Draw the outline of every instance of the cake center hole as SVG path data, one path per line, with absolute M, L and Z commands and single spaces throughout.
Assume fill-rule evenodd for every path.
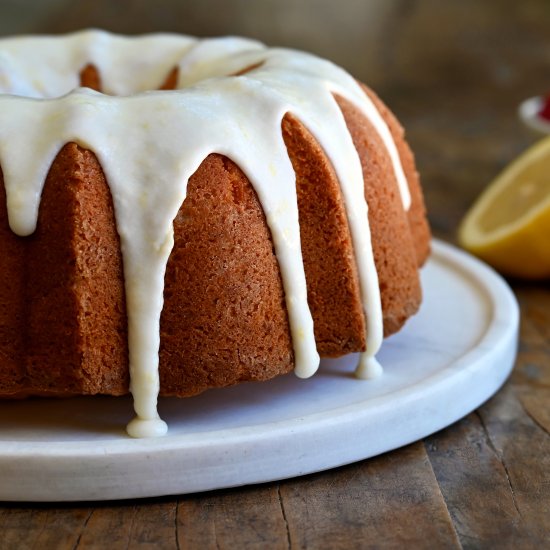
M 93 64 L 87 64 L 79 73 L 80 86 L 89 88 L 98 92 L 105 93 L 103 90 L 101 78 L 99 71 Z M 174 90 L 177 85 L 179 73 L 178 68 L 174 67 L 169 73 L 161 85 L 157 90 Z
M 98 92 L 105 93 L 103 89 L 100 72 L 94 64 L 87 64 L 79 73 L 80 86 L 89 88 Z M 165 79 L 159 87 L 158 90 L 175 90 L 177 87 L 179 76 L 179 67 L 174 67 L 168 74 Z M 264 61 L 260 61 L 244 68 L 232 74 L 231 76 L 242 76 L 252 71 L 261 67 L 264 63 Z

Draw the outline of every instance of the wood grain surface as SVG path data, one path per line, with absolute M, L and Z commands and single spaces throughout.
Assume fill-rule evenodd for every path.
M 0 504 L 0 549 L 178 548 L 182 549 L 315 548 L 550 548 L 550 284 L 510 281 L 521 305 L 521 338 L 518 360 L 510 380 L 494 398 L 456 424 L 408 447 L 345 467 L 282 482 L 202 494 L 146 500 L 72 505 Z M 330 1 L 326 0 L 248 0 L 160 1 L 56 0 L 49 3 L 36 0 L 0 1 L 0 33 L 61 32 L 92 26 L 128 33 L 167 30 L 199 35 L 242 34 L 257 37 L 271 44 L 303 48 L 333 59 L 375 88 L 401 119 L 417 157 L 435 235 L 454 242 L 457 224 L 470 204 L 497 172 L 538 137 L 520 124 L 515 111 L 521 99 L 550 91 L 550 4 L 545 0 L 461 0 Z

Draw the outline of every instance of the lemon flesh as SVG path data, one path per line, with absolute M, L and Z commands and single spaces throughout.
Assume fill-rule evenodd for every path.
M 550 278 L 550 137 L 537 143 L 507 167 L 485 190 L 465 217 L 459 229 L 459 241 L 462 246 L 486 261 L 504 274 L 531 279 L 539 279 Z

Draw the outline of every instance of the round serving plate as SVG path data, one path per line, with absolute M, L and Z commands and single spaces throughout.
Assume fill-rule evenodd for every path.
M 376 380 L 358 380 L 352 375 L 357 358 L 352 355 L 338 360 L 324 360 L 316 376 L 303 381 L 291 374 L 263 383 L 249 383 L 208 392 L 190 399 L 161 398 L 159 411 L 170 427 L 167 437 L 137 440 L 128 437 L 123 428 L 132 415 L 131 399 L 100 397 L 48 400 L 40 399 L 0 403 L 0 501 L 67 501 L 120 499 L 196 492 L 288 478 L 327 469 L 374 456 L 407 444 L 442 429 L 475 409 L 497 391 L 512 370 L 516 354 L 519 316 L 517 302 L 505 281 L 488 267 L 452 246 L 435 241 L 431 258 L 422 273 L 424 300 L 420 312 L 396 335 L 386 340 L 378 357 L 386 372 Z

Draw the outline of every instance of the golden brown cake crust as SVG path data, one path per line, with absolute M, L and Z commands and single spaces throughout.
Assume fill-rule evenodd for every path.
M 294 116 L 287 114 L 282 123 L 283 136 L 296 176 L 301 245 L 308 290 L 308 303 L 312 314 L 317 348 L 321 356 L 336 356 L 365 349 L 365 321 L 362 309 L 357 271 L 348 223 L 338 180 L 331 164 L 319 145 L 310 133 Z
M 277 262 L 263 212 L 254 190 L 242 171 L 230 159 L 213 153 L 207 157 L 189 181 L 187 196 L 174 221 L 174 247 L 168 263 L 165 279 L 165 300 L 161 320 L 160 374 L 162 395 L 191 395 L 212 387 L 226 386 L 245 380 L 264 380 L 293 369 L 293 357 L 282 285 Z
M 0 239 L 6 252 L 0 259 L 0 358 L 3 372 L 0 395 L 4 397 L 42 396 L 104 393 L 118 396 L 128 391 L 128 349 L 122 261 L 110 190 L 95 155 L 70 142 L 60 151 L 49 172 L 42 197 L 37 230 L 31 237 L 19 238 L 8 229 L 4 183 L 0 172 Z M 264 380 L 293 369 L 293 357 L 283 287 L 267 224 L 255 191 L 241 169 L 226 157 L 211 153 L 189 180 L 187 196 L 174 221 L 174 247 L 167 266 L 161 326 L 160 368 L 161 394 L 185 396 L 247 380 Z M 365 321 L 360 298 L 357 270 L 340 188 L 334 170 L 320 146 L 298 119 L 287 113 L 282 122 L 282 133 L 296 176 L 303 256 L 317 347 L 322 356 L 336 356 L 365 349 Z M 395 332 L 417 310 L 421 296 L 416 264 L 424 261 L 429 249 L 429 232 L 413 157 L 403 138 L 403 130 L 381 101 L 365 87 L 386 121 L 394 137 L 411 190 L 412 206 L 408 214 L 404 212 L 388 153 L 369 121 L 350 102 L 337 98 L 362 162 L 374 253 L 380 284 L 386 335 Z M 94 66 L 88 64 L 80 73 L 82 85 L 101 90 L 101 78 Z M 176 69 L 167 76 L 162 89 L 174 88 L 178 76 Z
M 385 146 L 370 122 L 353 104 L 341 97 L 336 98 L 341 109 L 361 160 L 365 185 L 365 195 L 369 210 L 369 220 L 373 251 L 379 282 L 384 320 L 384 332 L 385 337 L 398 331 L 409 317 L 417 311 L 421 301 L 421 290 L 415 250 L 406 212 L 403 208 L 401 197 L 391 161 Z
M 24 357 L 25 342 L 24 338 L 25 316 L 24 312 L 25 302 L 25 282 L 22 276 L 25 269 L 25 255 L 19 239 L 11 230 L 8 223 L 8 219 L 3 175 L 0 168 L 0 241 L 2 245 L 2 252 L 0 256 L 0 366 L 1 370 L 0 381 L 0 395 L 13 395 L 20 391 L 23 385 L 25 376 Z
M 18 326 L 24 343 L 19 370 L 19 386 L 6 393 L 51 394 L 83 394 L 106 393 L 117 395 L 128 392 L 128 360 L 125 305 L 120 247 L 110 192 L 99 164 L 92 153 L 70 143 L 65 146 L 56 157 L 46 179 L 42 195 L 36 231 L 31 236 L 22 238 L 12 235 L 17 251 L 25 260 L 14 280 L 22 284 L 23 304 L 5 311 L 9 311 L 12 333 Z M 3 212 L 2 226 L 8 222 Z
M 372 90 L 363 84 L 360 85 L 373 102 L 388 126 L 397 148 L 404 172 L 406 176 L 411 196 L 411 205 L 408 211 L 408 219 L 415 247 L 418 265 L 422 266 L 428 258 L 430 251 L 431 234 L 426 214 L 426 210 L 418 172 L 415 163 L 414 156 L 405 138 L 405 133 L 402 127 L 392 112 Z
M 79 72 L 80 86 L 89 88 L 96 91 L 101 91 L 102 89 L 101 77 L 96 67 L 92 64 L 88 64 Z

